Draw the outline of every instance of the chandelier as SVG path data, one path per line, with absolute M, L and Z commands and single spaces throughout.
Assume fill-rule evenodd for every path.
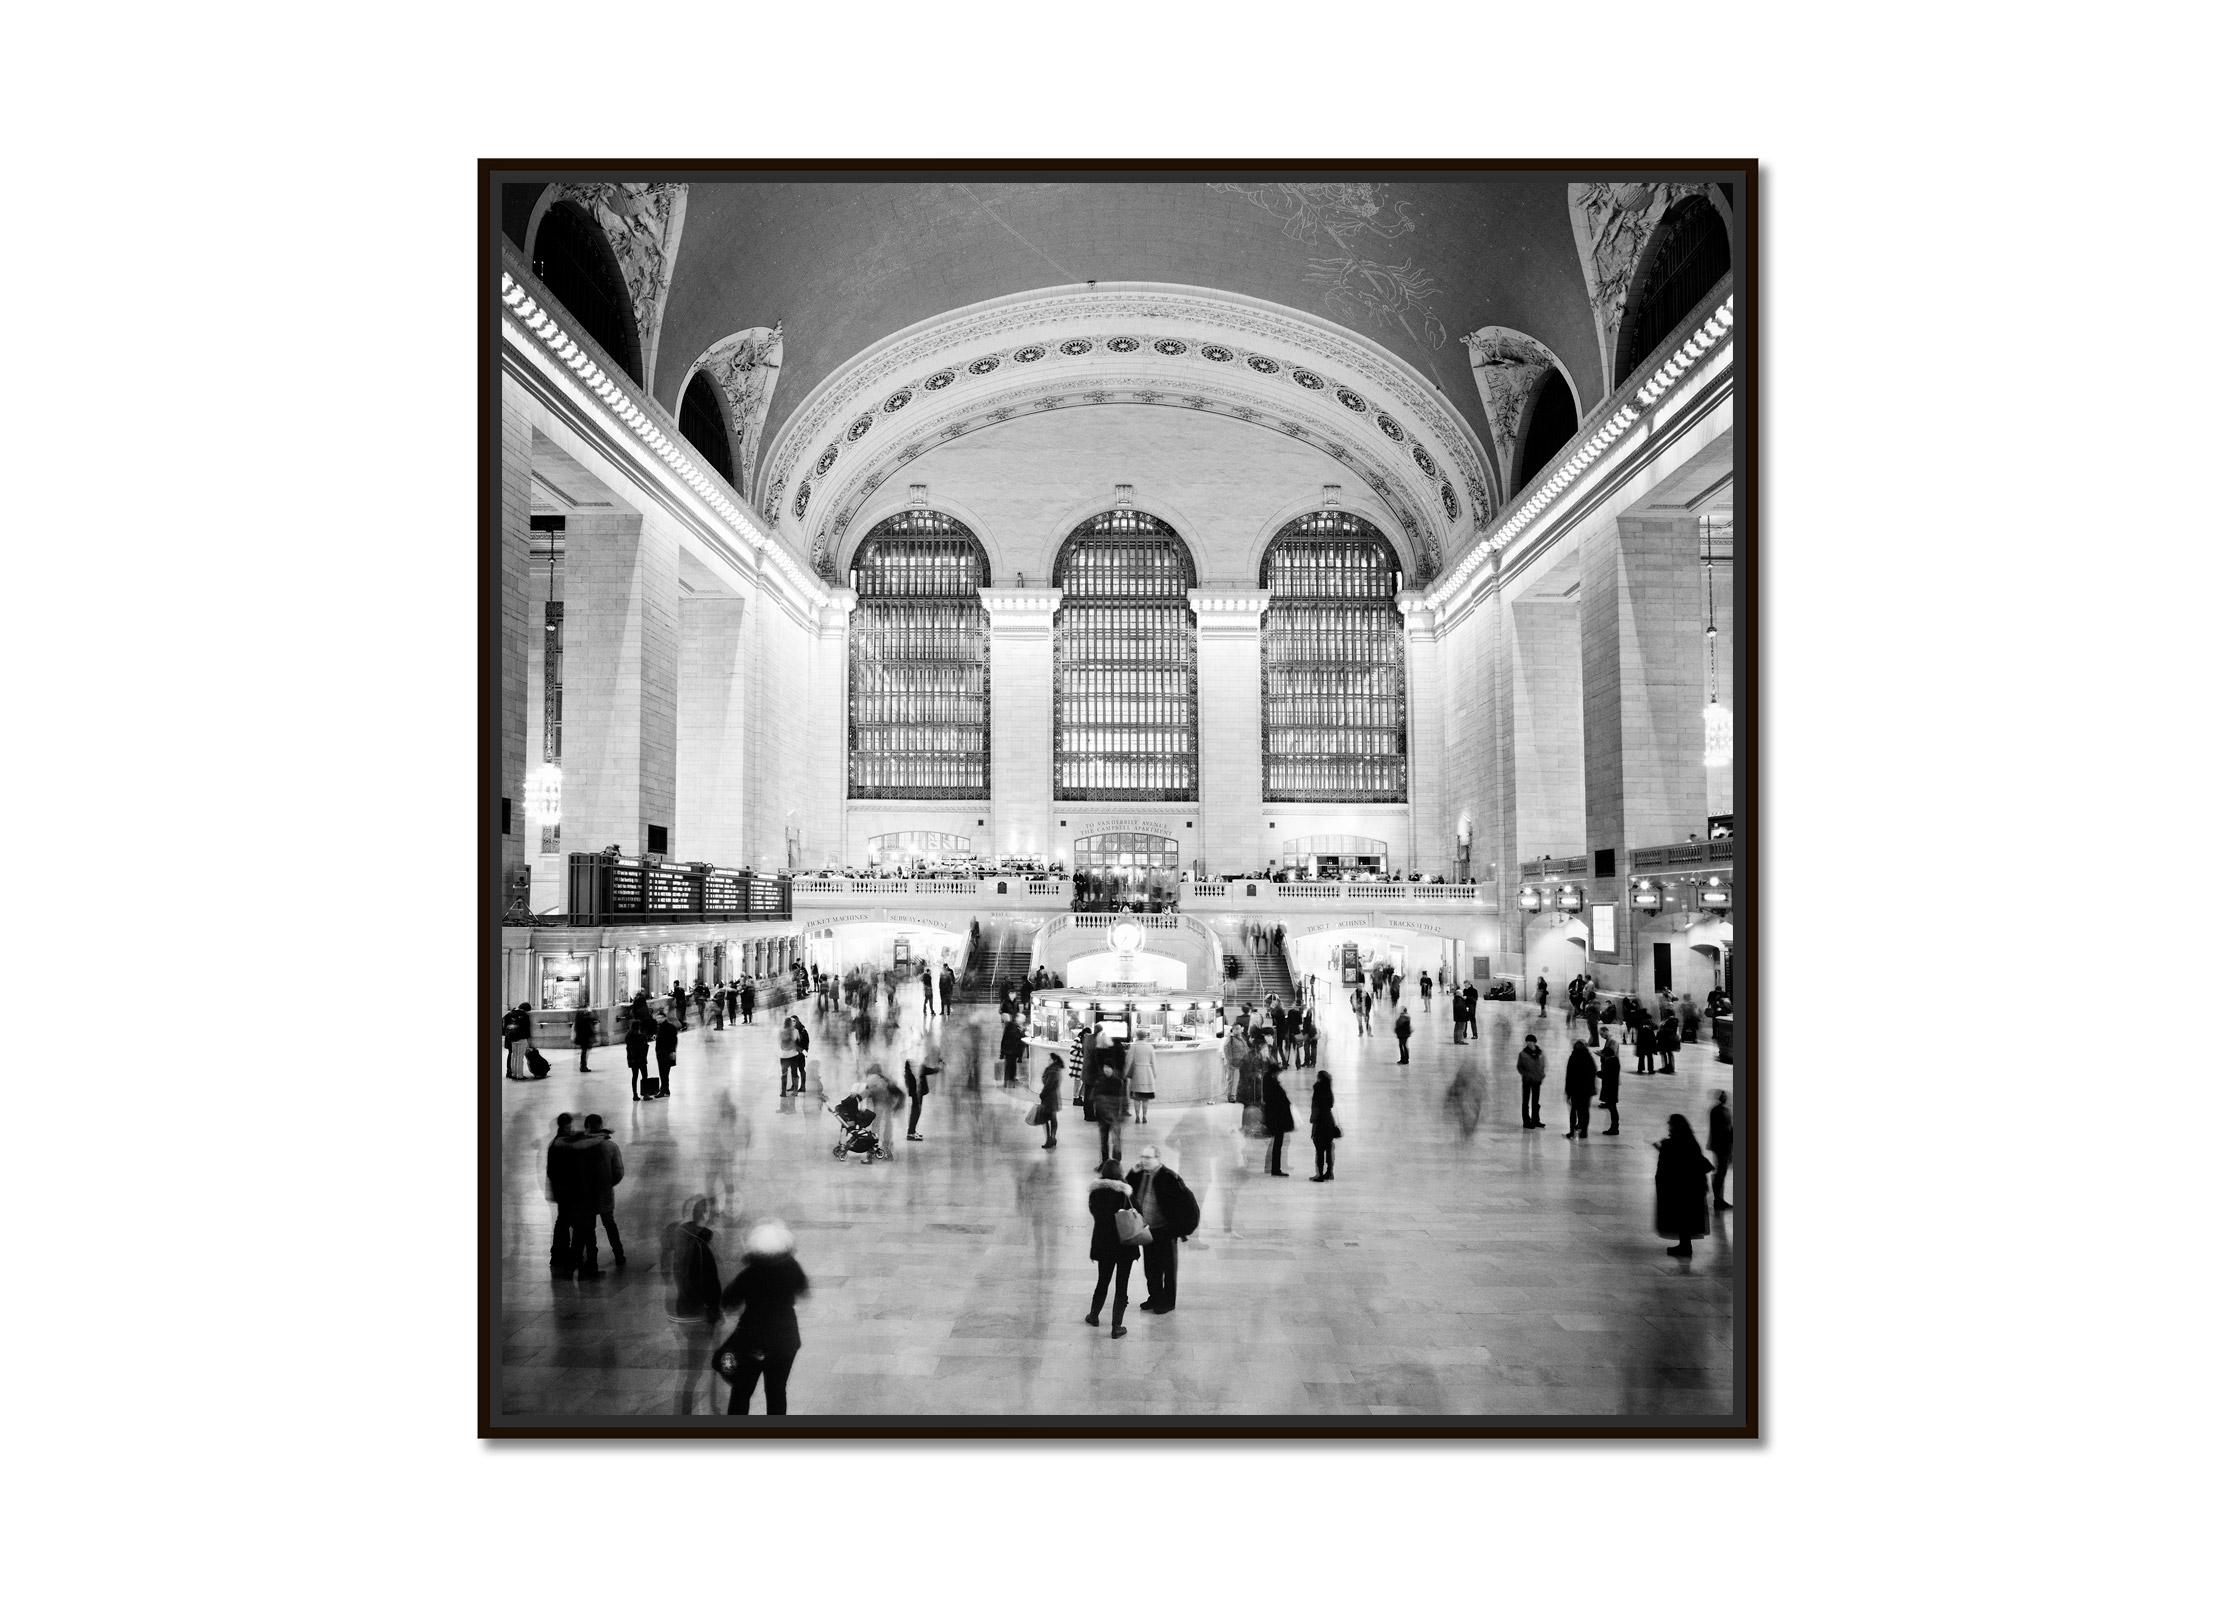
M 1731 710 L 1718 702 L 1716 688 L 1716 654 L 1718 638 L 1711 562 L 1707 559 L 1703 564 L 1706 586 L 1707 681 L 1709 697 L 1703 711 L 1704 725 L 1704 765 L 1708 768 L 1731 766 L 1733 756 L 1733 722 Z

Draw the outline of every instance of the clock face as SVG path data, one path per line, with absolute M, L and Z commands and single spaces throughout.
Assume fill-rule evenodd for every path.
M 1127 955 L 1136 954 L 1143 947 L 1145 935 L 1143 926 L 1130 920 L 1113 924 L 1108 932 L 1108 947 L 1118 954 Z

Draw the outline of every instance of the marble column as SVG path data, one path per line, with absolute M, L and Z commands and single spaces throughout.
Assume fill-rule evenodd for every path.
M 678 605 L 677 549 L 672 537 L 645 530 L 637 514 L 569 515 L 563 579 L 567 624 L 563 671 L 566 735 L 562 790 L 563 838 L 571 850 L 597 851 L 615 843 L 631 855 L 648 849 L 648 827 L 675 828 Z
M 1191 589 L 1188 596 L 1197 618 L 1198 753 L 1202 840 L 1198 850 L 1209 874 L 1256 870 L 1267 863 L 1270 835 L 1263 824 L 1262 629 L 1272 591 L 1264 589 L 1226 590 Z
M 986 849 L 993 855 L 1056 855 L 1052 810 L 1054 743 L 1054 617 L 1064 594 L 1056 588 L 989 588 L 979 591 L 990 620 L 990 790 Z

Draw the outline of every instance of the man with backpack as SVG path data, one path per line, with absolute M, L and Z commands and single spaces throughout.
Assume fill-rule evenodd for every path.
M 1134 1207 L 1152 1233 L 1143 1250 L 1147 1293 L 1142 1308 L 1146 1313 L 1167 1314 L 1176 1308 L 1177 1243 L 1195 1233 L 1200 1219 L 1200 1208 L 1194 1194 L 1176 1172 L 1164 1165 L 1157 1145 L 1145 1146 L 1130 1176 Z

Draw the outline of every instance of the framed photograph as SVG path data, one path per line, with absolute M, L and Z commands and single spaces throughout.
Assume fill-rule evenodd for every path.
M 1569 163 L 482 163 L 478 170 L 481 1032 L 471 1051 L 481 1138 L 478 1426 L 482 1436 L 1344 1436 L 1757 1437 L 1760 1397 L 1758 589 L 1757 168 L 1753 160 Z

